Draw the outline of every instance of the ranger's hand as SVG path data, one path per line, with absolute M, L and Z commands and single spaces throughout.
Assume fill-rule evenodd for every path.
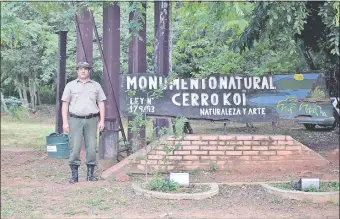
M 104 121 L 100 121 L 98 124 L 98 129 L 100 132 L 104 130 Z
M 69 124 L 68 123 L 64 123 L 63 126 L 63 130 L 65 133 L 69 133 Z

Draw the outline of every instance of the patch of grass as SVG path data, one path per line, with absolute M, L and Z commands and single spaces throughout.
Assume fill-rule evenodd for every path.
M 328 200 L 327 203 L 330 204 L 337 206 L 339 206 L 339 201 L 336 201 Z
M 86 199 L 88 200 L 84 200 L 84 202 L 87 206 L 91 208 L 96 206 L 100 206 L 101 204 L 105 202 L 105 200 L 103 199 Z
M 1 218 L 5 217 L 16 218 L 28 218 L 41 217 L 40 212 L 36 209 L 39 207 L 39 203 L 36 202 L 36 197 L 34 197 L 27 191 L 26 190 L 27 194 L 26 196 L 18 196 L 17 191 L 21 188 L 27 189 L 27 185 L 20 185 L 22 186 L 7 187 L 3 187 L 1 193 Z
M 55 126 L 52 124 L 48 124 L 36 123 L 25 121 L 13 121 L 6 119 L 1 119 L 1 147 L 20 148 L 26 148 L 45 149 L 46 141 L 46 137 L 50 134 L 55 131 Z
M 118 187 L 89 187 L 85 188 L 79 188 L 75 190 L 74 190 L 70 193 L 69 193 L 68 197 L 78 197 L 79 195 L 79 198 L 83 197 L 83 195 L 87 195 L 97 197 L 102 197 L 112 193 L 115 193 L 120 191 L 120 188 Z
M 13 205 L 14 204 L 14 200 L 11 194 L 11 190 L 10 189 L 6 187 L 2 187 L 1 190 L 1 218 L 4 217 L 10 217 L 14 215 L 15 209 Z
M 331 182 L 320 182 L 320 188 L 318 189 L 314 187 L 313 186 L 304 190 L 306 192 L 332 192 L 339 191 L 339 187 L 340 187 L 339 181 L 333 181 Z M 287 190 L 295 190 L 294 185 L 293 187 L 291 183 L 272 183 L 271 186 L 282 189 Z
M 111 210 L 112 208 L 113 207 L 106 205 L 101 206 L 97 207 L 100 209 L 98 210 Z
M 282 189 L 289 190 L 293 190 L 296 188 L 290 184 L 292 183 L 274 183 L 269 185 L 271 185 L 271 186 Z
M 82 214 L 87 214 L 88 212 L 81 210 L 77 210 L 76 208 L 72 207 L 68 209 L 64 214 L 69 215 L 75 215 L 79 214 L 84 215 Z
M 38 218 L 41 217 L 41 212 L 39 211 L 32 211 L 30 214 L 30 216 L 34 218 Z
M 272 203 L 277 204 L 279 204 L 283 201 L 279 198 L 277 197 L 273 197 L 275 198 L 272 198 Z
M 197 175 L 201 170 L 199 167 L 193 170 L 188 171 L 189 174 L 192 175 Z
M 9 217 L 13 216 L 14 212 L 14 209 L 11 207 L 2 207 L 1 210 L 1 218 L 4 217 Z
M 72 215 L 83 214 L 84 212 L 89 215 L 97 214 L 99 211 L 103 211 L 112 210 L 116 204 L 123 205 L 127 204 L 127 201 L 122 197 L 121 188 L 117 187 L 105 186 L 106 187 L 90 186 L 92 187 L 81 188 L 77 188 L 65 195 L 65 197 L 69 206 L 73 206 L 68 208 L 65 214 Z M 84 210 L 80 212 L 79 210 Z

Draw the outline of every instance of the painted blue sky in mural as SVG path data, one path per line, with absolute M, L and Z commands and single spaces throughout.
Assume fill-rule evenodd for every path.
M 328 117 L 332 116 L 332 108 L 330 104 L 309 103 L 305 103 L 303 99 L 311 97 L 312 90 L 319 86 L 318 82 L 318 78 L 320 75 L 320 73 L 306 73 L 298 76 L 299 80 L 296 79 L 294 74 L 288 75 L 277 75 L 273 76 L 273 80 L 275 85 L 277 89 L 275 90 L 251 95 L 248 99 L 248 103 L 252 105 L 261 106 L 265 106 L 274 108 L 279 113 L 281 118 L 293 118 L 298 115 L 309 115 L 317 117 Z M 325 95 L 328 92 L 324 90 L 323 91 Z M 278 108 L 278 103 L 281 105 Z
M 255 94 L 248 98 L 249 103 L 252 103 L 258 105 L 274 105 L 279 101 L 283 99 L 285 99 L 291 96 L 297 97 L 298 99 L 302 99 L 306 97 L 311 90 L 312 88 L 313 82 L 318 78 L 319 74 L 320 73 L 306 73 L 308 74 L 303 74 L 304 81 L 308 83 L 306 87 L 306 85 L 303 85 L 307 88 L 302 89 L 281 89 L 284 88 L 289 87 L 289 83 L 290 84 L 294 82 L 298 85 L 294 87 L 298 87 L 300 82 L 301 83 L 303 82 L 301 81 L 296 81 L 294 78 L 294 74 L 286 75 L 274 75 L 273 78 L 274 83 L 278 90 L 269 92 L 263 92 L 259 94 Z M 279 82 L 283 80 L 287 81 L 288 85 L 287 85 L 282 86 Z

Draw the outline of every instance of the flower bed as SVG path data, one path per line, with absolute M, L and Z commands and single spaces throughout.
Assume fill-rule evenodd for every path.
M 133 189 L 137 195 L 142 195 L 150 197 L 158 198 L 163 199 L 172 199 L 181 200 L 185 199 L 194 200 L 203 200 L 201 199 L 209 198 L 217 194 L 218 194 L 219 189 L 217 184 L 213 183 L 195 183 L 191 184 L 187 187 L 183 187 L 179 186 L 175 189 L 171 190 L 157 189 L 159 190 L 151 190 L 150 185 L 145 183 L 133 183 L 132 186 Z
M 320 188 L 318 189 L 314 187 L 312 187 L 302 190 L 305 192 L 334 192 L 339 191 L 339 181 L 333 181 L 331 182 L 320 182 Z M 291 183 L 273 183 L 271 184 L 268 185 L 281 189 L 286 190 L 295 190 L 294 185 Z
M 281 196 L 284 198 L 292 199 L 297 200 L 309 200 L 313 202 L 320 203 L 326 202 L 339 203 L 339 188 L 336 188 L 336 185 L 339 185 L 339 182 L 333 184 L 330 182 L 328 183 L 321 183 L 321 185 L 320 189 L 316 191 L 316 188 L 309 188 L 308 191 L 300 191 L 296 190 L 293 188 L 291 183 L 287 183 L 265 184 L 261 184 L 265 190 L 269 193 Z M 328 191 L 330 190 L 338 190 L 336 191 Z M 323 192 L 326 191 L 328 192 Z

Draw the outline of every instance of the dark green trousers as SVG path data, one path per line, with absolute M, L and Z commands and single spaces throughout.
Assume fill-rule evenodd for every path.
M 69 126 L 69 147 L 70 151 L 69 164 L 72 165 L 81 165 L 80 154 L 82 143 L 84 138 L 85 147 L 86 151 L 86 165 L 97 165 L 96 152 L 97 154 L 97 129 L 98 117 L 87 119 L 82 119 L 78 118 L 70 117 Z

